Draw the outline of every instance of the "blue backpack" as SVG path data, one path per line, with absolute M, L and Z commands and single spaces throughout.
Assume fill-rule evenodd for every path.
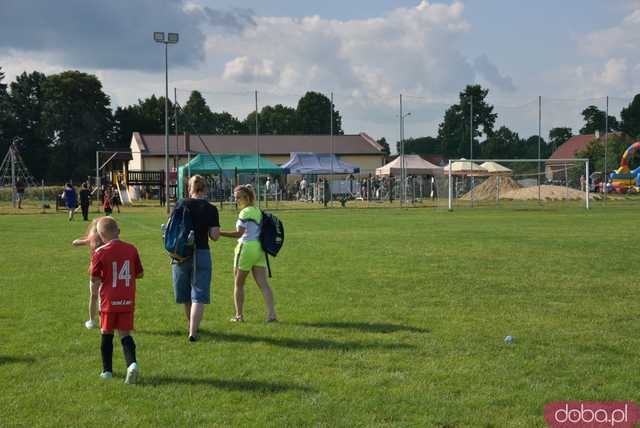
M 269 276 L 271 278 L 271 271 L 269 261 L 269 255 L 276 257 L 283 245 L 285 236 L 283 222 L 274 215 L 268 212 L 262 211 L 261 229 L 259 238 L 261 243 L 262 248 L 266 254 L 266 259 Z
M 169 220 L 164 231 L 164 246 L 170 257 L 171 257 L 179 263 L 181 263 L 191 258 L 194 253 L 194 226 L 192 216 L 188 207 L 184 204 L 184 200 L 180 200 L 176 205 L 170 216 Z

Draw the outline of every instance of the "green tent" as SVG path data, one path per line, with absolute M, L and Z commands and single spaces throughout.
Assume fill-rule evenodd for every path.
M 239 174 L 256 174 L 259 166 L 260 174 L 279 175 L 285 171 L 274 163 L 266 159 L 255 154 L 199 154 L 188 163 L 178 168 L 178 198 L 184 197 L 184 186 L 186 174 L 190 171 L 191 175 L 200 174 L 219 174 L 227 176 L 232 176 L 237 172 Z

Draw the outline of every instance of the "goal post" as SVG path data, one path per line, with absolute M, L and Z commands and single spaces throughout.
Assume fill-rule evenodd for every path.
M 441 195 L 447 195 L 446 208 L 451 212 L 457 207 L 498 206 L 504 207 L 551 206 L 559 203 L 583 205 L 588 211 L 592 199 L 601 198 L 598 194 L 605 190 L 602 181 L 604 173 L 590 170 L 589 159 L 580 158 L 568 159 L 475 159 L 471 160 L 463 159 L 452 159 L 444 165 L 440 182 L 438 187 Z M 438 205 L 443 208 L 444 202 L 442 197 Z

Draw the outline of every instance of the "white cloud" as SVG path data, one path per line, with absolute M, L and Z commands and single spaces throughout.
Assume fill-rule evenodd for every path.
M 314 16 L 301 18 L 279 17 L 254 17 L 255 26 L 248 27 L 240 34 L 209 34 L 207 44 L 207 55 L 211 57 L 226 54 L 234 57 L 225 64 L 222 78 L 242 84 L 259 83 L 270 83 L 269 89 L 300 88 L 331 89 L 350 92 L 355 90 L 384 96 L 405 91 L 427 96 L 443 96 L 459 90 L 466 84 L 473 82 L 475 75 L 473 67 L 456 47 L 461 35 L 468 31 L 470 26 L 463 16 L 464 9 L 462 3 L 436 4 L 423 1 L 416 7 L 396 9 L 382 17 L 357 20 L 329 20 Z
M 584 71 L 579 77 L 582 84 L 587 85 L 592 85 L 594 93 L 626 93 L 638 90 L 640 82 L 634 70 L 640 66 L 640 62 L 637 55 L 637 48 L 640 44 L 640 2 L 632 1 L 628 3 L 632 8 L 617 26 L 585 34 L 578 42 L 578 48 L 592 61 L 584 65 Z

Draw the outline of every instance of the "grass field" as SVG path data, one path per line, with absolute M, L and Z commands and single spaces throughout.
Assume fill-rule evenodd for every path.
M 213 243 L 214 262 L 213 303 L 206 310 L 201 342 L 188 344 L 182 310 L 172 302 L 169 261 L 161 249 L 160 226 L 165 217 L 159 208 L 128 209 L 118 216 L 124 238 L 138 246 L 147 275 L 139 282 L 136 319 L 140 384 L 131 387 L 123 384 L 124 363 L 119 343 L 115 348 L 113 382 L 100 381 L 99 332 L 85 330 L 88 251 L 70 247 L 71 240 L 83 234 L 86 223 L 67 221 L 64 215 L 0 215 L 1 268 L 0 283 L 0 426 L 47 426 L 132 425 L 155 426 L 349 426 L 523 427 L 544 426 L 543 405 L 554 400 L 640 400 L 637 241 L 637 207 L 593 210 L 570 207 L 537 211 L 479 209 L 453 211 L 423 209 L 280 211 L 288 236 L 283 252 L 273 263 L 273 285 L 280 323 L 265 325 L 262 299 L 252 282 L 247 290 L 246 324 L 238 325 L 227 322 L 233 313 L 231 264 L 234 241 Z M 226 209 L 220 216 L 224 228 L 234 224 L 234 212 Z M 504 344 L 506 334 L 516 337 L 513 345 Z

